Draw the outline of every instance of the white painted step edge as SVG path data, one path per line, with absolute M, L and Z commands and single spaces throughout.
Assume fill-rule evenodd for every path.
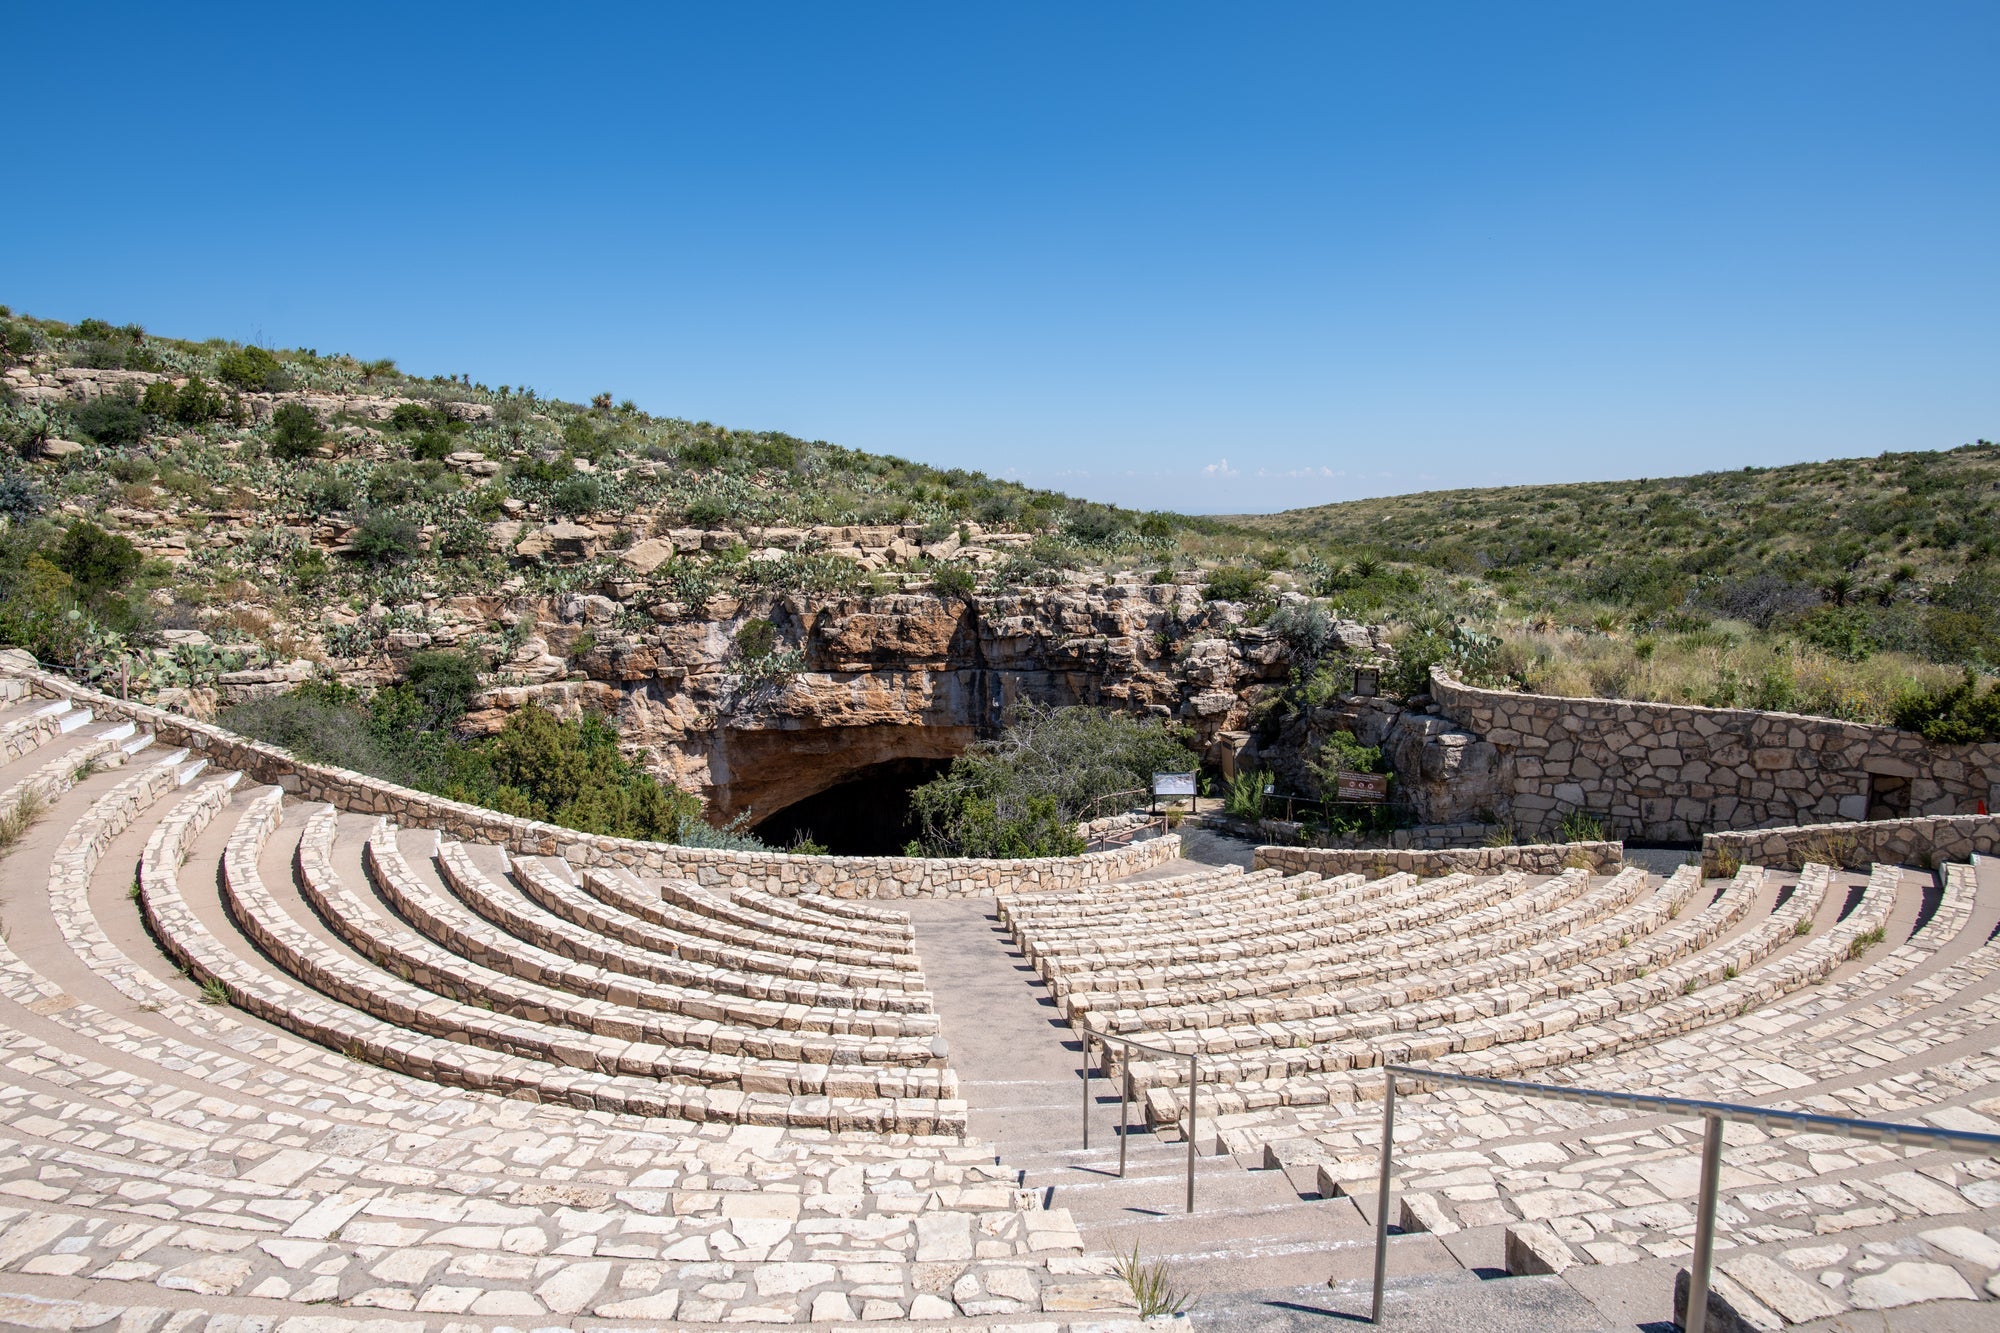
M 123 723 L 109 726 L 92 739 L 103 741 L 120 741 L 125 740 L 135 735 L 137 731 L 137 722 L 128 721 Z
M 89 724 L 93 719 L 93 711 L 88 709 L 80 709 L 72 712 L 67 712 L 60 715 L 58 730 L 59 734 L 66 734 L 77 730 Z

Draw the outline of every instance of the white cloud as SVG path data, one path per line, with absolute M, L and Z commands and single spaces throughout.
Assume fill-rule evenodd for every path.
M 1212 477 L 1227 478 L 1240 476 L 1240 472 L 1230 467 L 1228 460 L 1224 458 L 1203 467 L 1202 471 L 1204 475 Z

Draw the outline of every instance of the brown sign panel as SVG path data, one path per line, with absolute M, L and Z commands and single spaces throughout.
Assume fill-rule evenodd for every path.
M 1388 787 L 1388 775 L 1342 772 L 1337 775 L 1336 790 L 1336 800 L 1346 802 L 1379 803 L 1387 801 Z

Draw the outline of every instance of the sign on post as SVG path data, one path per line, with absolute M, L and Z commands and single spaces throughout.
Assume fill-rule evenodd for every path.
M 1185 773 L 1157 773 L 1153 775 L 1153 792 L 1156 797 L 1192 797 L 1196 795 L 1196 772 Z
M 1343 802 L 1370 803 L 1382 803 L 1386 801 L 1388 792 L 1388 775 L 1341 772 L 1337 774 L 1336 800 Z

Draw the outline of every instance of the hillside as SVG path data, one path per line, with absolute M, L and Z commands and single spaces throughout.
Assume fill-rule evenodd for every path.
M 77 674 L 196 710 L 325 678 L 362 691 L 407 677 L 414 652 L 470 654 L 488 691 L 473 719 L 490 730 L 534 691 L 617 710 L 629 754 L 653 744 L 677 755 L 674 780 L 709 787 L 703 727 L 825 663 L 866 661 L 868 671 L 952 656 L 960 603 L 993 634 L 1018 621 L 1021 661 L 1081 692 L 1201 720 L 1205 740 L 1315 704 L 1339 684 L 1322 659 L 1342 641 L 1392 660 L 1391 686 L 1417 693 L 1438 661 L 1475 680 L 1540 690 L 1785 709 L 1874 721 L 1915 718 L 1898 699 L 2000 661 L 1991 608 L 2000 602 L 2000 449 L 1993 445 L 1660 480 L 1438 492 L 1224 520 L 1134 511 L 814 440 L 653 415 L 607 392 L 582 405 L 464 375 L 410 376 L 386 360 L 161 337 L 131 325 L 34 319 L 0 310 L 0 635 Z M 893 596 L 895 625 L 930 625 L 922 634 L 824 631 Z M 1214 638 L 1236 662 L 1216 678 L 1201 655 Z

